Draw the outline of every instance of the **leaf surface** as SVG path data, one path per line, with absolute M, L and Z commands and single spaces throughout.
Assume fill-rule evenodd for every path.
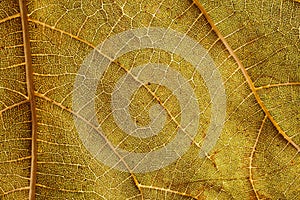
M 300 86 L 299 49 L 300 5 L 298 1 L 171 1 L 134 1 L 128 0 L 106 1 L 29 1 L 1 0 L 0 5 L 0 187 L 1 199 L 201 199 L 300 199 L 300 193 L 300 119 Z M 169 40 L 151 41 L 147 47 L 134 47 L 135 40 L 142 41 L 141 37 L 132 37 L 127 47 L 121 39 L 132 30 L 155 30 L 173 30 Z M 168 156 L 151 158 L 149 153 L 163 149 L 181 133 L 185 137 L 177 143 L 179 157 L 167 164 Z M 162 127 L 157 134 L 150 137 L 136 137 L 130 127 L 129 120 L 138 128 L 150 126 L 154 120 Z M 137 155 L 145 155 L 144 160 L 150 160 L 147 173 L 137 171 L 139 164 L 129 162 L 130 155 L 124 151 Z M 119 115 L 119 122 L 115 115 L 122 103 L 118 98 L 130 93 L 127 108 L 130 118 Z M 211 125 L 222 121 L 221 132 L 214 144 L 210 133 Z M 115 57 L 111 56 L 119 44 L 131 50 L 119 55 Z M 106 58 L 109 67 L 83 70 L 84 65 L 102 66 Z M 129 90 L 132 84 L 125 85 L 124 76 L 140 86 L 134 91 Z M 197 45 L 182 45 L 175 43 L 176 37 L 188 42 L 196 41 Z M 101 48 L 97 46 L 117 37 L 121 40 Z M 198 69 L 192 62 L 202 57 L 203 68 Z M 181 154 L 180 146 L 182 141 L 188 142 L 188 149 Z M 143 35 L 153 39 L 159 38 L 159 32 L 154 32 Z M 112 152 L 105 161 L 101 159 L 102 151 Z M 170 52 L 171 44 L 177 44 L 175 52 Z M 221 96 L 223 86 L 226 95 L 224 103 Z M 197 106 L 189 110 L 189 106 L 195 100 Z M 191 88 L 194 94 L 186 93 L 186 88 Z M 154 63 L 160 63 L 159 67 L 150 68 Z M 220 74 L 221 86 L 215 78 Z M 224 122 L 221 115 L 213 115 L 219 112 L 225 115 Z M 222 112 L 222 106 L 217 105 L 226 105 L 226 112 Z M 108 159 L 114 160 L 115 165 L 109 164 Z M 99 145 L 100 137 L 105 145 Z M 147 134 L 144 128 L 140 135 Z M 162 83 L 172 83 L 168 87 Z

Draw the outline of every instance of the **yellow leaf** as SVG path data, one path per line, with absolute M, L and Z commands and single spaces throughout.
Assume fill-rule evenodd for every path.
M 300 3 L 294 0 L 280 1 L 203 1 L 143 0 L 93 1 L 1 0 L 0 5 L 0 193 L 1 199 L 160 199 L 300 199 L 300 115 L 299 111 L 300 99 L 299 37 L 300 17 Z

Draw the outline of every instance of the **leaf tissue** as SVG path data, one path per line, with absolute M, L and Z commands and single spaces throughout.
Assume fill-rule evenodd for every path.
M 162 200 L 227 199 L 282 199 L 293 200 L 300 199 L 300 50 L 300 2 L 295 0 L 275 1 L 233 1 L 189 0 L 83 0 L 79 1 L 39 0 L 0 0 L 0 199 L 44 199 Z

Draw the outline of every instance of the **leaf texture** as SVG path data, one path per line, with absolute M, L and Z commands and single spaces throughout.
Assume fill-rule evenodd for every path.
M 300 5 L 298 1 L 208 1 L 176 1 L 172 0 L 154 1 L 121 0 L 113 1 L 58 1 L 34 0 L 30 1 L 2 0 L 0 4 L 0 156 L 0 199 L 159 199 L 300 199 L 300 194 L 300 112 L 300 84 L 299 49 Z M 178 143 L 178 157 L 167 164 L 168 156 L 153 158 L 147 153 L 165 149 L 180 133 L 184 136 Z M 146 167 L 147 172 L 136 171 L 143 161 L 128 160 L 129 156 L 138 154 L 151 161 Z M 141 48 L 143 37 L 129 37 L 131 41 L 124 42 L 127 33 L 138 30 L 138 34 L 152 39 L 148 46 Z M 129 95 L 126 109 L 130 117 L 126 119 L 124 113 L 115 117 L 121 107 L 121 97 Z M 132 131 L 130 121 L 137 127 L 161 127 L 156 134 L 146 137 L 146 132 L 152 135 L 157 129 Z M 159 37 L 159 33 L 152 30 L 159 30 L 172 39 L 168 42 Z M 174 43 L 177 36 L 183 42 L 191 42 L 191 46 Z M 192 62 L 200 58 L 202 67 L 198 69 Z M 186 151 L 180 150 L 182 140 L 188 144 Z M 223 130 L 213 139 L 210 133 L 219 130 Z M 134 91 L 128 88 L 138 83 L 138 87 Z M 170 52 L 172 43 L 179 45 Z M 118 47 L 123 53 L 113 53 Z M 107 61 L 109 65 L 105 68 L 100 67 Z M 195 101 L 196 107 L 188 108 Z M 99 68 L 83 68 L 94 65 Z M 140 30 L 149 30 L 143 35 Z M 218 76 L 223 84 L 218 85 Z M 110 43 L 116 37 L 119 41 Z M 103 48 L 99 44 L 109 44 Z M 221 111 L 226 104 L 226 112 Z M 126 79 L 133 81 L 125 84 Z

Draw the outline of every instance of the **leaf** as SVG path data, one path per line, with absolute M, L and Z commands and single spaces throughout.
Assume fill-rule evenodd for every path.
M 166 1 L 34 1 L 1 0 L 0 5 L 0 123 L 0 189 L 1 199 L 202 199 L 300 199 L 300 193 L 300 125 L 299 121 L 300 89 L 299 47 L 300 7 L 299 1 Z

